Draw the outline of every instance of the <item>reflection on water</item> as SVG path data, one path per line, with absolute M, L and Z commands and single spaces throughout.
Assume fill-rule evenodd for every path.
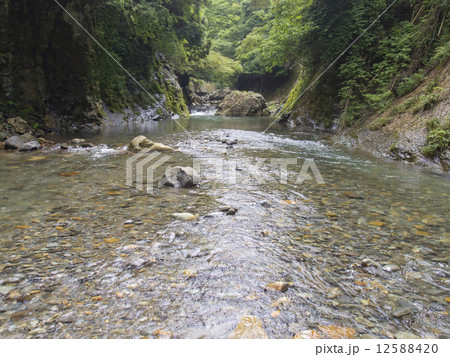
M 270 338 L 289 338 L 300 331 L 334 325 L 355 328 L 356 337 L 390 337 L 394 336 L 449 337 L 448 307 L 449 179 L 412 166 L 375 159 L 363 153 L 329 145 L 326 133 L 310 132 L 288 133 L 276 124 L 267 134 L 261 134 L 272 118 L 227 118 L 212 116 L 195 116 L 190 118 L 110 128 L 89 137 L 89 141 L 103 146 L 64 153 L 57 150 L 35 154 L 0 153 L 0 240 L 0 333 L 2 337 L 130 337 L 225 338 L 233 331 L 240 317 L 247 314 L 259 317 Z M 191 165 L 194 157 L 236 162 L 236 185 L 214 177 L 214 166 L 202 167 L 203 181 L 198 189 L 156 189 L 152 196 L 125 186 L 126 145 L 135 135 L 142 135 L 179 149 L 172 157 L 170 165 Z M 319 185 L 314 180 L 295 185 L 302 161 L 313 158 L 327 184 Z M 270 158 L 296 158 L 300 164 L 291 166 L 287 184 L 279 183 L 279 168 Z M 291 281 L 295 285 L 283 293 L 267 291 L 263 286 L 277 281 Z M 188 212 L 201 215 L 196 221 L 174 221 L 171 215 L 176 212 Z M 219 210 L 223 205 L 239 209 L 235 216 L 227 216 Z M 257 166 L 262 174 L 263 182 L 257 181 L 252 170 Z

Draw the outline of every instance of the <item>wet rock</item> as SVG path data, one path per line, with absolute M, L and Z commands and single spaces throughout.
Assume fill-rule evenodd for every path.
M 19 151 L 26 151 L 24 152 L 32 151 L 40 150 L 41 146 L 38 141 L 32 141 L 24 144 L 19 148 Z
M 211 93 L 208 98 L 210 102 L 219 102 L 224 100 L 227 95 L 231 93 L 230 89 L 226 88 L 225 89 L 217 90 Z
M 319 326 L 319 330 L 321 331 L 324 336 L 325 334 L 324 338 L 339 339 L 352 339 L 354 338 L 356 334 L 356 330 L 354 328 L 346 327 L 335 325 L 331 325 L 329 326 Z
M 353 199 L 363 199 L 363 196 L 360 195 L 354 192 L 348 191 L 346 192 L 345 193 L 345 194 L 348 198 Z
M 237 326 L 233 332 L 229 336 L 230 339 L 268 339 L 268 337 L 262 326 L 262 321 L 258 318 L 254 316 L 244 316 L 239 322 Z
M 40 137 L 36 140 L 43 146 L 47 146 L 55 144 L 54 143 L 53 141 L 45 139 L 46 138 Z
M 67 144 L 60 144 L 60 149 L 63 150 L 68 150 L 69 148 Z
M 197 172 L 193 168 L 176 166 L 168 169 L 159 184 L 160 186 L 189 188 L 195 186 L 200 182 L 200 178 Z
M 367 327 L 372 328 L 376 326 L 376 324 L 362 317 L 357 317 L 356 316 L 355 321 Z
M 74 313 L 72 312 L 70 312 L 63 315 L 58 318 L 58 322 L 65 323 L 71 323 L 75 321 L 76 319 L 76 317 Z
M 10 131 L 15 132 L 13 133 L 23 134 L 27 131 L 28 127 L 28 123 L 26 121 L 19 117 L 14 117 L 16 118 L 11 118 L 7 121 Z
M 57 123 L 54 117 L 48 114 L 44 116 L 44 123 L 46 127 L 45 129 L 55 129 L 57 127 Z
M 403 316 L 408 315 L 416 311 L 416 307 L 413 304 L 406 300 L 397 300 L 391 313 L 391 315 L 398 318 Z
M 0 142 L 2 142 L 6 140 L 8 136 L 8 133 L 5 131 L 0 131 Z
M 271 205 L 268 201 L 264 200 L 265 201 L 261 201 L 260 204 L 262 207 L 266 208 L 270 208 L 271 206 Z
M 44 136 L 45 134 L 46 133 L 42 130 L 40 129 L 36 129 L 34 133 L 35 137 L 39 138 Z
M 35 335 L 43 333 L 47 332 L 46 331 L 46 329 L 42 328 L 38 328 L 31 330 L 29 333 L 29 335 Z
M 73 144 L 77 145 L 81 145 L 85 143 L 85 139 L 74 138 L 76 139 L 72 139 L 71 142 Z
M 238 210 L 231 208 L 233 209 L 228 210 L 226 213 L 226 215 L 231 216 L 236 215 L 237 211 Z
M 173 338 L 173 332 L 169 331 L 167 331 L 160 329 L 158 329 L 154 331 L 153 330 L 152 335 L 160 339 L 165 338 Z
M 94 148 L 95 146 L 94 144 L 90 143 L 85 143 L 80 146 L 83 148 Z
M 183 271 L 183 275 L 188 278 L 194 278 L 198 276 L 198 272 L 194 270 L 188 269 Z
M 18 150 L 24 143 L 22 139 L 18 136 L 11 136 L 13 137 L 8 138 L 5 143 L 5 149 L 8 150 Z
M 379 264 L 372 260 L 368 258 L 361 260 L 361 266 L 364 267 L 369 267 L 373 266 L 374 267 L 378 267 L 379 265 Z
M 387 271 L 388 272 L 395 272 L 400 271 L 400 267 L 397 265 L 393 264 L 390 264 L 383 266 L 383 270 Z
M 223 101 L 220 103 L 219 108 L 216 115 L 229 116 L 266 116 L 271 115 L 267 107 L 264 97 L 260 94 L 252 92 L 247 92 L 233 91 L 225 97 Z
M 339 288 L 333 288 L 335 289 L 331 289 L 331 291 L 327 294 L 327 298 L 329 299 L 333 299 L 337 297 L 341 294 Z
M 178 220 L 185 221 L 192 221 L 199 217 L 197 216 L 199 215 L 195 215 L 188 213 L 175 213 L 171 216 Z
M 141 135 L 134 138 L 129 145 L 128 148 L 129 151 L 134 152 L 140 151 L 146 148 L 150 148 L 154 143 L 150 140 L 145 137 L 146 136 Z
M 150 148 L 151 151 L 165 152 L 170 151 L 168 152 L 175 151 L 174 149 L 166 145 L 159 143 L 154 143 Z
M 288 288 L 292 287 L 295 284 L 292 282 L 274 282 L 276 283 L 272 283 L 265 286 L 265 289 L 271 291 L 285 292 Z
M 278 307 L 289 304 L 291 302 L 289 298 L 285 297 L 282 297 L 272 303 L 271 306 L 272 307 Z
M 37 140 L 34 136 L 29 133 L 26 133 L 20 136 L 20 137 L 24 143 L 31 142 L 31 141 L 35 141 Z
M 13 290 L 14 290 L 15 287 L 11 286 L 0 286 L 0 294 L 8 294 Z
M 2 313 L 6 312 L 10 310 L 10 307 L 7 305 L 0 305 L 0 313 Z

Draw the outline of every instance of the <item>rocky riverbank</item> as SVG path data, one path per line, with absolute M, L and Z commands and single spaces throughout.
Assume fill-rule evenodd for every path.
M 372 115 L 364 122 L 344 130 L 335 136 L 335 142 L 350 146 L 356 146 L 379 156 L 449 172 L 450 166 L 450 63 L 446 66 L 430 74 L 422 84 L 410 94 L 397 100 L 384 113 Z

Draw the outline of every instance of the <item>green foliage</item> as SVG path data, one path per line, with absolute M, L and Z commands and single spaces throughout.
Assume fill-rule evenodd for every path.
M 215 51 L 211 51 L 207 57 L 195 63 L 192 63 L 189 72 L 195 74 L 195 77 L 215 84 L 220 87 L 231 86 L 242 71 L 242 67 L 240 63 L 227 57 L 226 57 Z
M 442 122 L 435 118 L 431 119 L 427 124 L 428 132 L 427 140 L 427 144 L 422 151 L 425 156 L 432 157 L 439 155 L 442 152 L 450 147 L 450 117 L 446 117 Z
M 399 84 L 396 89 L 396 94 L 399 96 L 404 96 L 409 93 L 416 89 L 423 81 L 425 77 L 424 72 L 422 69 L 415 73 L 413 74 L 409 77 L 404 78 Z
M 420 85 L 429 68 L 448 59 L 449 52 L 450 6 L 449 1 L 435 0 L 398 0 L 366 33 L 365 30 L 391 3 L 383 0 L 272 0 L 266 13 L 262 18 L 265 24 L 255 27 L 243 40 L 236 51 L 238 59 L 243 63 L 244 69 L 259 72 L 282 71 L 293 66 L 309 67 L 308 73 L 317 73 L 339 58 L 335 65 L 319 80 L 318 87 L 338 74 L 334 85 L 338 92 L 342 113 L 342 123 L 351 124 L 375 112 L 384 112 L 396 98 L 408 94 Z M 430 96 L 422 99 L 425 108 L 433 103 L 436 98 Z M 363 36 L 346 52 L 347 47 L 364 32 Z M 292 104 L 292 94 L 288 99 L 288 105 Z
M 436 48 L 433 55 L 430 60 L 430 66 L 434 67 L 446 63 L 450 56 L 450 40 L 446 42 L 443 45 Z
M 442 100 L 443 96 L 443 90 L 440 88 L 430 93 L 426 94 L 422 94 L 415 99 L 414 103 L 411 107 L 411 111 L 414 115 L 422 111 L 426 110 L 430 110 L 434 105 Z
M 236 49 L 241 41 L 256 27 L 261 26 L 265 23 L 265 13 L 270 1 L 268 0 L 210 0 L 210 4 L 205 11 L 205 16 L 207 20 L 207 27 L 208 37 L 212 42 L 212 49 L 229 58 L 236 59 Z
M 109 0 L 100 5 L 97 10 L 101 14 L 96 25 L 96 36 L 100 42 L 117 61 L 151 94 L 165 94 L 167 109 L 180 114 L 186 112 L 183 99 L 175 95 L 173 88 L 165 85 L 165 79 L 162 74 L 163 68 L 168 65 L 179 73 L 186 73 L 192 64 L 197 62 L 206 57 L 209 51 L 210 45 L 206 38 L 205 26 L 202 11 L 207 0 Z M 92 71 L 91 81 L 92 92 L 105 102 L 112 110 L 120 112 L 126 107 L 154 105 L 154 101 L 132 80 L 128 77 L 106 53 L 98 51 L 95 57 L 95 67 Z

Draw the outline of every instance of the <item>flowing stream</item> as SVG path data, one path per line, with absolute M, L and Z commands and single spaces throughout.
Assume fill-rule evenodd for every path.
M 420 337 L 425 338 L 450 338 L 449 303 L 450 299 L 448 262 L 450 238 L 450 181 L 448 177 L 417 167 L 375 158 L 359 151 L 331 145 L 328 133 L 313 131 L 288 131 L 276 124 L 268 132 L 262 133 L 273 118 L 228 118 L 203 115 L 179 120 L 186 132 L 173 120 L 107 128 L 100 133 L 86 135 L 86 139 L 97 146 L 88 149 L 50 150 L 33 154 L 0 152 L 0 337 L 5 338 L 162 338 L 227 338 L 244 315 L 257 316 L 269 338 L 291 338 L 300 331 L 315 330 L 328 326 L 350 328 L 356 338 Z M 188 189 L 155 187 L 150 194 L 125 185 L 126 145 L 138 134 L 178 149 L 171 157 L 168 165 L 192 166 L 194 159 L 202 163 L 200 187 Z M 306 159 L 313 159 L 325 183 L 318 182 L 310 169 L 311 180 L 295 182 Z M 281 281 L 295 284 L 284 292 L 266 290 L 267 284 Z M 290 160 L 289 173 L 285 183 L 280 175 L 280 159 Z M 177 221 L 171 214 L 188 212 L 198 216 L 194 221 Z M 235 216 L 221 212 L 222 206 L 237 208 Z M 160 178 L 165 168 L 160 166 L 155 175 Z M 218 173 L 218 164 L 224 164 L 222 174 Z

